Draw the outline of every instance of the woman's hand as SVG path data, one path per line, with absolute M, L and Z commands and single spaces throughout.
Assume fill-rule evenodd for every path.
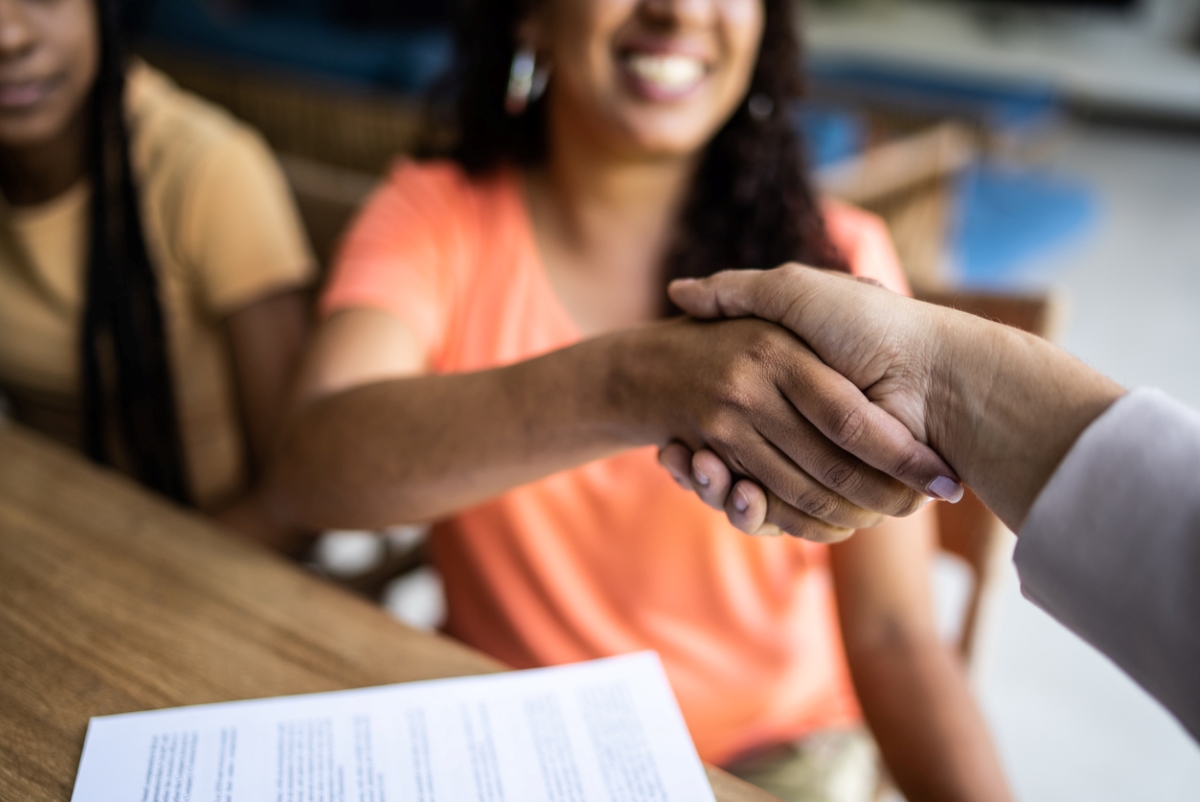
M 787 533 L 781 525 L 768 519 L 769 507 L 766 491 L 752 480 L 735 477 L 723 461 L 711 450 L 705 449 L 695 452 L 680 442 L 674 441 L 659 449 L 658 460 L 681 487 L 695 493 L 708 506 L 725 513 L 730 523 L 739 530 L 754 536 L 777 536 Z
M 906 464 L 911 471 L 934 476 L 952 473 L 938 455 L 914 440 L 904 426 L 883 411 L 866 404 L 866 413 L 849 422 L 834 417 L 838 407 L 829 398 L 863 401 L 861 392 L 845 378 L 822 363 L 802 341 L 778 326 L 752 320 L 712 323 L 678 320 L 630 333 L 627 346 L 618 351 L 612 392 L 625 420 L 652 427 L 646 439 L 664 446 L 673 439 L 683 445 L 664 449 L 664 464 L 675 465 L 676 478 L 689 483 L 708 504 L 725 509 L 738 526 L 748 531 L 783 531 L 825 543 L 843 539 L 855 529 L 877 525 L 887 515 L 907 515 L 924 504 L 925 496 L 836 446 L 826 432 L 844 432 L 847 423 L 863 428 L 873 442 L 887 443 L 889 464 Z M 731 495 L 732 472 L 758 480 L 763 489 L 743 481 Z M 681 468 L 687 449 L 703 450 L 695 467 Z

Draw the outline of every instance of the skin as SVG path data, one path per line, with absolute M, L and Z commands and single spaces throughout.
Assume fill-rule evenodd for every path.
M 670 289 L 672 299 L 690 314 L 703 318 L 752 316 L 780 323 L 808 342 L 824 362 L 845 375 L 862 393 L 831 400 L 846 417 L 860 414 L 869 406 L 887 411 L 906 426 L 914 436 L 942 453 L 963 479 L 1013 532 L 1019 532 L 1033 503 L 1080 434 L 1125 392 L 1120 386 L 1043 339 L 951 309 L 925 304 L 818 270 L 792 264 L 769 272 L 723 273 L 702 281 L 675 282 Z M 763 497 L 757 497 L 737 525 L 752 529 L 765 515 Z M 844 438 L 838 443 L 853 452 L 874 448 L 868 436 L 856 442 Z M 737 483 L 748 498 L 758 491 L 751 481 Z M 705 454 L 702 463 L 714 473 L 713 454 Z M 729 490 L 727 473 L 719 481 Z M 723 488 L 717 487 L 710 494 L 715 499 Z M 673 456 L 672 471 L 681 470 Z
M 286 408 L 309 334 L 310 321 L 303 291 L 287 291 L 256 300 L 232 312 L 223 322 L 233 364 L 238 404 L 251 462 L 252 484 L 244 494 L 223 508 L 209 512 L 221 523 L 247 537 L 294 556 L 300 556 L 310 544 L 311 535 L 270 515 L 262 479 L 273 454 L 281 414 Z
M 97 74 L 99 58 L 96 10 L 90 0 L 0 0 L 0 186 L 9 202 L 16 205 L 43 203 L 61 194 L 77 182 L 85 173 L 86 99 Z
M 270 489 L 279 513 L 307 526 L 371 527 L 440 518 L 531 480 L 636 446 L 678 440 L 695 449 L 705 445 L 737 471 L 763 480 L 772 521 L 807 538 L 830 541 L 882 520 L 870 510 L 912 513 L 925 498 L 911 489 L 952 471 L 885 413 L 863 420 L 882 448 L 868 460 L 846 459 L 827 436 L 843 428 L 815 386 L 854 390 L 791 334 L 760 321 L 705 323 L 682 320 L 659 322 L 663 256 L 700 151 L 744 98 L 761 34 L 763 8 L 753 0 L 545 1 L 520 32 L 553 72 L 547 95 L 550 154 L 545 166 L 522 175 L 535 240 L 550 284 L 585 337 L 579 344 L 513 365 L 471 373 L 430 375 L 416 339 L 403 321 L 379 310 L 341 310 L 322 324 L 304 369 Z M 927 520 L 912 518 L 904 534 L 891 523 L 844 553 L 834 571 L 847 651 L 867 715 L 888 756 L 912 761 L 896 773 L 912 799 L 1006 800 L 1003 780 L 959 668 L 934 639 L 923 558 L 932 540 Z M 650 97 L 622 72 L 621 55 L 629 47 L 687 52 L 705 59 L 708 77 L 695 92 L 667 101 Z M 906 479 L 881 483 L 883 463 Z
M 99 32 L 95 4 L 90 0 L 0 0 L 0 189 L 13 206 L 47 203 L 84 179 L 87 173 L 88 98 L 99 68 Z M 233 361 L 239 401 L 253 472 L 259 475 L 272 447 L 275 428 L 303 347 L 308 326 L 304 301 L 299 291 L 254 300 L 222 320 Z M 280 548 L 291 548 L 300 542 L 296 532 L 267 516 L 258 485 L 224 509 L 207 511 L 242 533 Z

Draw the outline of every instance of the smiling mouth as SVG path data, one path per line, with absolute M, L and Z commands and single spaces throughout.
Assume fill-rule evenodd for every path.
M 660 54 L 639 53 L 635 52 L 627 55 L 621 60 L 628 73 L 647 88 L 665 95 L 677 95 L 685 92 L 699 83 L 707 75 L 707 67 L 702 60 L 691 56 L 670 53 Z
M 13 83 L 0 83 L 0 110 L 15 111 L 25 110 L 36 106 L 42 102 L 52 91 L 57 83 L 54 79 Z

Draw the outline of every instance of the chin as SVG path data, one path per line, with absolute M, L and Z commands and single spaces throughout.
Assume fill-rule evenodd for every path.
M 47 130 L 42 127 L 12 125 L 0 122 L 0 149 L 17 150 L 22 150 L 35 147 L 44 144 L 53 137 L 53 130 Z
M 712 121 L 706 114 L 699 120 L 695 114 L 657 113 L 650 115 L 633 115 L 632 119 L 626 118 L 622 124 L 627 140 L 636 150 L 649 156 L 674 157 L 685 157 L 694 155 L 702 151 L 719 130 L 724 120 Z
M 24 149 L 38 146 L 49 142 L 59 135 L 66 125 L 65 121 L 58 118 L 58 115 L 24 115 L 0 112 L 0 148 L 9 149 Z

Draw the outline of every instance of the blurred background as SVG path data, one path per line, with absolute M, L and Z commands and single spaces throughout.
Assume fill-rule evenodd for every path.
M 1054 339 L 1087 362 L 1129 386 L 1152 385 L 1200 408 L 1200 0 L 814 0 L 802 6 L 811 93 L 793 117 L 806 137 L 822 190 L 869 208 L 886 218 L 917 295 L 993 317 Z M 442 0 L 162 0 L 146 6 L 141 54 L 186 87 L 208 97 L 260 129 L 281 157 L 318 253 L 326 264 L 345 223 L 391 159 L 415 146 L 423 96 L 450 61 L 449 6 Z M 1018 797 L 1025 800 L 1192 800 L 1200 798 L 1200 750 L 1168 715 L 1109 663 L 1022 598 L 1009 560 L 1013 537 L 971 501 L 943 512 L 943 556 L 933 577 L 945 633 L 968 662 Z M 385 533 L 329 533 L 315 552 L 314 566 L 385 602 L 398 616 L 420 627 L 436 627 L 442 614 L 439 580 L 425 564 L 421 529 L 405 528 Z

